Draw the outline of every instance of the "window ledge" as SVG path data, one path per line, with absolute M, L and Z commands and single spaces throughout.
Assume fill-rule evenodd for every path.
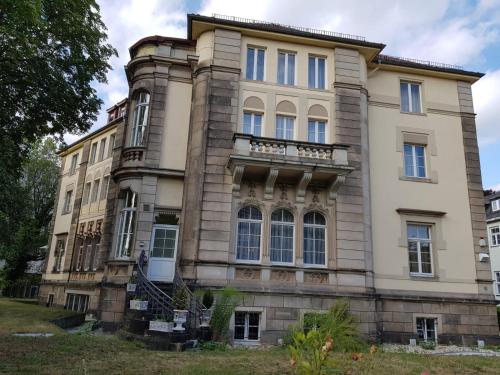
M 436 184 L 438 182 L 428 177 L 423 178 L 419 177 L 401 176 L 398 178 L 403 181 L 419 182 L 424 183 L 432 183 Z
M 426 116 L 428 115 L 424 112 L 408 112 L 400 110 L 400 113 L 402 114 L 409 115 L 422 116 Z
M 410 278 L 411 280 L 420 281 L 435 281 L 433 282 L 439 281 L 439 277 L 436 275 L 415 274 L 410 274 Z

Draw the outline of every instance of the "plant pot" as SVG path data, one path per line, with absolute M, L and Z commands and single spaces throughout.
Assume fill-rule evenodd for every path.
M 212 310 L 208 309 L 203 309 L 201 313 L 200 321 L 201 321 L 200 327 L 209 327 L 212 314 Z
M 149 330 L 159 331 L 164 332 L 172 332 L 173 330 L 174 324 L 173 322 L 169 322 L 154 320 L 153 320 L 149 322 Z
M 179 310 L 173 309 L 174 315 L 174 321 L 175 325 L 173 329 L 175 331 L 185 331 L 185 327 L 183 325 L 187 320 L 187 318 L 188 310 Z
M 147 311 L 148 307 L 148 301 L 136 300 L 130 300 L 130 309 L 135 310 L 143 311 Z
M 127 283 L 127 292 L 132 293 L 134 293 L 136 290 L 137 284 L 133 283 Z

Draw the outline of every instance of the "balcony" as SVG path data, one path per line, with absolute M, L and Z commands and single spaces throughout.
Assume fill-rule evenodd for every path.
M 274 185 L 278 182 L 297 185 L 297 202 L 303 201 L 308 184 L 321 185 L 329 189 L 329 199 L 335 199 L 338 187 L 344 182 L 347 175 L 354 169 L 348 162 L 347 155 L 348 145 L 340 144 L 322 144 L 289 140 L 283 140 L 271 138 L 257 137 L 251 135 L 236 133 L 234 137 L 233 151 L 229 158 L 228 166 L 231 170 L 233 175 L 233 193 L 238 196 L 242 179 L 260 181 L 265 181 L 265 198 L 271 199 L 273 195 Z

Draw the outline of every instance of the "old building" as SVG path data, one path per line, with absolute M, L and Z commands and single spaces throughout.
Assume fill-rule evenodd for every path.
M 366 336 L 389 341 L 438 338 L 441 342 L 499 338 L 489 262 L 478 255 L 486 251 L 480 239 L 487 236 L 471 86 L 483 75 L 458 67 L 381 55 L 385 45 L 354 36 L 222 16 L 188 15 L 188 39 L 155 36 L 143 38 L 130 48 L 131 61 L 125 66 L 129 83 L 128 110 L 105 127 L 64 150 L 58 205 L 41 299 L 73 308 L 77 300 L 107 323 L 119 324 L 123 320 L 127 299 L 125 286 L 143 249 L 149 257 L 145 274 L 158 285 L 169 284 L 176 274 L 197 287 L 235 286 L 246 294 L 230 325 L 236 342 L 276 342 L 292 323 L 300 321 L 307 312 L 326 310 L 340 297 L 346 297 Z M 99 165 L 100 143 L 114 132 L 114 146 Z M 106 176 L 111 175 L 108 192 L 93 200 L 96 180 L 103 186 Z M 76 173 L 71 170 L 76 153 Z
M 493 290 L 497 301 L 500 301 L 500 192 L 495 191 L 485 196 L 485 204 L 487 227 L 489 250 L 489 255 L 491 259 L 491 267 L 493 282 Z

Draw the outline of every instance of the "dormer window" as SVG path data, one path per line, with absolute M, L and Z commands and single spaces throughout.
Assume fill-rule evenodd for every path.
M 143 91 L 138 94 L 135 107 L 134 114 L 134 120 L 133 125 L 131 142 L 131 146 L 142 146 L 145 142 L 144 138 L 146 129 L 148 124 L 148 119 L 149 103 L 150 97 L 149 93 Z
M 491 202 L 491 208 L 492 212 L 500 211 L 500 199 L 496 199 L 492 201 Z

